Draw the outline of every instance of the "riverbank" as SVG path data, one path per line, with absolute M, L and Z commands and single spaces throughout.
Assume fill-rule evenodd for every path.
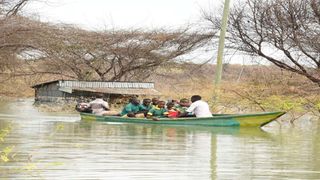
M 165 69 L 161 68 L 156 71 L 153 76 L 150 77 L 145 81 L 154 82 L 157 90 L 163 94 L 159 98 L 164 100 L 173 99 L 189 98 L 195 94 L 201 95 L 210 105 L 212 112 L 217 113 L 246 113 L 268 111 L 283 111 L 304 114 L 309 112 L 318 115 L 320 111 L 320 88 L 300 76 L 286 72 L 270 66 L 249 66 L 231 65 L 225 66 L 224 71 L 225 75 L 221 85 L 217 87 L 213 85 L 213 72 L 214 66 L 209 64 L 200 66 L 194 65 L 175 66 L 174 69 Z M 35 75 L 31 77 L 15 77 L 1 83 L 0 86 L 0 101 L 9 100 L 14 100 L 22 98 L 34 98 L 34 89 L 31 88 L 34 84 L 54 80 L 56 77 Z M 56 103 L 55 105 L 43 103 L 36 104 L 41 111 L 46 111 L 53 112 L 64 111 L 69 112 L 73 111 L 76 103 L 69 102 L 67 103 Z M 121 106 L 113 106 L 117 109 L 121 109 Z

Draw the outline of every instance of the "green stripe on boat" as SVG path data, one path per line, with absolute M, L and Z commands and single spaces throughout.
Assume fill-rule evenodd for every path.
M 266 113 L 248 114 L 231 114 L 225 115 L 219 114 L 212 117 L 196 118 L 197 117 L 179 118 L 172 119 L 170 118 L 162 118 L 158 121 L 154 121 L 150 119 L 140 118 L 127 118 L 115 116 L 99 116 L 92 114 L 84 113 L 80 113 L 82 120 L 89 120 L 108 122 L 131 123 L 155 124 L 178 125 L 189 125 L 212 126 L 227 126 L 256 127 L 260 127 L 271 122 L 286 113 L 284 112 L 264 112 Z

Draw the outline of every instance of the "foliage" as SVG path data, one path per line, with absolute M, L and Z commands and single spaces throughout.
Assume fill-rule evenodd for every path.
M 11 168 L 7 171 L 2 172 L 2 170 L 0 173 L 5 173 L 1 175 L 13 174 L 26 173 L 33 177 L 33 178 L 37 177 L 38 180 L 38 178 L 42 178 L 40 174 L 40 172 L 47 168 L 50 168 L 63 165 L 65 164 L 62 162 L 47 162 L 41 163 L 42 167 L 39 167 L 38 162 L 34 162 L 31 157 L 32 157 L 32 154 L 29 154 L 27 161 L 29 162 L 23 163 L 22 167 Z M 0 130 L 0 165 L 12 163 L 16 161 L 23 162 L 23 159 L 17 159 L 17 154 L 19 154 L 19 152 L 14 152 L 15 148 L 15 146 L 11 145 L 9 146 L 5 145 L 5 138 L 12 132 L 12 128 L 10 124 L 8 126 L 1 129 Z M 49 138 L 51 138 L 59 131 L 63 130 L 64 128 L 63 124 L 57 124 L 56 128 L 54 129 L 52 134 L 50 134 Z
M 9 126 L 0 130 L 0 141 L 1 143 L 4 142 L 5 138 L 11 131 L 11 126 Z
M 14 147 L 15 146 L 7 146 L 3 148 L 0 152 L 0 160 L 5 163 L 9 161 L 9 156 L 12 151 Z M 0 144 L 1 142 L 0 146 L 5 140 L 5 139 L 11 131 L 11 126 L 7 126 L 9 127 L 6 127 L 0 130 Z
M 283 111 L 287 112 L 290 111 L 301 112 L 305 109 L 303 108 L 306 102 L 303 98 L 295 98 L 283 96 L 279 96 L 273 95 L 271 96 L 266 98 L 262 103 L 262 104 L 266 109 L 274 111 Z
M 9 160 L 9 156 L 12 151 L 14 147 L 15 146 L 8 146 L 4 148 L 0 153 L 0 157 L 3 162 L 8 162 Z

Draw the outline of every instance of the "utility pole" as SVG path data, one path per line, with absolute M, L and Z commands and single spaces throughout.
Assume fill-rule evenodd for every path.
M 221 26 L 220 32 L 219 43 L 217 59 L 216 71 L 215 78 L 215 85 L 219 85 L 221 80 L 222 74 L 222 66 L 223 56 L 225 37 L 226 31 L 228 18 L 229 14 L 229 8 L 230 0 L 225 0 L 223 14 Z

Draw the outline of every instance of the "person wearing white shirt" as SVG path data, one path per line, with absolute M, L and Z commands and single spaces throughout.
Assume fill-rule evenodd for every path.
M 195 115 L 197 117 L 212 117 L 212 113 L 210 111 L 209 106 L 207 102 L 201 100 L 201 96 L 197 95 L 193 95 L 191 98 L 192 105 L 191 103 L 190 107 L 186 110 L 187 113 L 191 113 Z
M 101 94 L 99 94 L 95 97 L 97 98 L 89 103 L 89 107 L 92 109 L 92 113 L 98 115 L 104 115 L 107 111 L 105 110 L 110 110 L 109 107 L 109 106 L 108 102 L 107 102 L 102 99 L 103 97 L 103 95 Z

